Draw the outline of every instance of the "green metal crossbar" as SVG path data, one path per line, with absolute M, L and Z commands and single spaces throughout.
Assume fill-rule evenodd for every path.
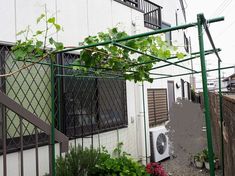
M 146 37 L 152 35 L 169 32 L 172 31 L 183 29 L 187 29 L 188 28 L 197 26 L 198 22 L 193 22 L 195 23 L 192 23 L 176 26 L 162 29 L 149 32 L 139 34 L 130 36 L 115 40 L 116 39 L 110 40 L 108 40 L 104 42 L 96 43 L 88 45 L 76 47 L 75 48 L 67 49 L 55 52 L 56 53 L 61 53 L 73 51 L 78 50 L 95 47 L 98 46 L 104 46 L 104 45 L 116 43 L 126 41 L 133 39 L 141 38 L 142 37 Z M 224 19 L 224 17 L 220 17 L 216 18 L 207 20 L 207 23 L 213 23 L 221 21 L 225 20 Z
M 199 57 L 200 57 L 200 55 L 197 55 L 186 59 L 182 59 L 175 62 L 173 63 L 177 63 L 176 64 L 191 60 L 195 59 Z M 169 64 L 162 65 L 160 66 L 154 67 L 150 70 L 153 70 L 161 68 L 172 65 L 169 63 Z M 214 50 L 207 50 L 206 52 L 205 50 L 205 55 L 213 54 L 215 52 L 211 52 Z M 218 52 L 222 50 L 218 49 L 217 49 Z M 198 54 L 198 52 L 196 53 Z M 168 58 L 167 60 L 169 60 Z
M 171 64 L 185 69 L 188 70 L 195 72 L 198 72 L 196 71 L 183 66 L 177 64 L 173 62 L 171 62 L 166 59 L 161 59 L 153 55 L 148 54 L 132 48 L 121 44 L 115 43 L 113 44 L 122 48 L 127 49 L 136 53 L 137 53 L 153 58 L 154 60 L 147 62 L 140 63 L 131 65 L 129 66 L 135 66 L 147 64 L 157 62 L 155 61 L 160 61 L 165 62 L 169 64 Z
M 163 77 L 153 78 L 155 80 L 164 79 L 169 78 L 183 76 L 190 75 L 193 73 L 189 72 L 187 73 L 185 73 L 173 75 Z M 229 66 L 227 67 L 221 67 L 220 70 L 222 70 L 231 69 L 235 67 L 233 66 Z M 206 70 L 206 72 L 210 72 L 217 71 L 220 69 L 218 68 L 214 68 L 216 69 L 212 69 Z M 199 71 L 196 73 L 193 74 L 199 74 L 203 72 Z
M 89 78 L 98 79 L 96 78 L 100 79 L 98 78 L 103 79 L 123 79 L 121 80 L 125 79 L 119 76 L 113 77 L 109 77 L 95 76 L 83 75 L 85 74 L 78 75 L 74 75 L 70 74 L 66 75 L 62 74 L 57 74 L 54 76 L 61 77 L 67 77 L 82 78 Z

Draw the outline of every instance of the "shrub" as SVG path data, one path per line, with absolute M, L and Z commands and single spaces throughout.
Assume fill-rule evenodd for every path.
M 98 162 L 96 165 L 96 169 L 94 173 L 94 175 L 99 176 L 111 176 L 115 175 L 120 176 L 146 176 L 147 174 L 143 165 L 142 165 L 136 161 L 133 160 L 126 152 L 122 152 L 122 143 L 119 143 L 117 148 L 114 151 L 114 155 L 112 158 L 107 152 L 108 151 L 104 151 L 103 154 L 107 156 L 110 156 L 109 158 L 102 157 Z
M 94 169 L 97 162 L 100 157 L 100 153 L 97 150 L 93 149 L 86 148 L 84 149 L 83 150 L 81 146 L 77 146 L 79 147 L 75 147 L 71 148 L 69 153 L 64 156 L 66 157 L 59 157 L 56 161 L 56 176 L 80 176 L 91 175 L 91 173 Z
M 56 176 L 117 176 L 147 176 L 145 169 L 145 167 L 136 161 L 135 161 L 126 153 L 121 151 L 122 144 L 121 142 L 114 151 L 112 156 L 103 148 L 101 152 L 98 150 L 86 148 L 84 149 L 80 146 L 71 148 L 69 153 L 63 157 L 59 157 L 56 161 Z

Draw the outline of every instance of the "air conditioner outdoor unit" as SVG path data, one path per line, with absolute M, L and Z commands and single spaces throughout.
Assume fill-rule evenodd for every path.
M 154 162 L 158 162 L 167 158 L 170 156 L 169 153 L 169 142 L 168 137 L 166 133 L 167 133 L 167 128 L 166 130 L 165 126 L 161 126 L 157 127 L 150 129 L 150 138 L 151 156 L 151 161 Z

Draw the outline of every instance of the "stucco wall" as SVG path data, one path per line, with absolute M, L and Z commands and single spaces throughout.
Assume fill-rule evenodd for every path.
M 62 0 L 53 0 L 49 1 L 43 0 L 26 0 L 22 1 L 10 0 L 1 2 L 0 10 L 0 19 L 2 28 L 0 34 L 0 41 L 14 42 L 21 38 L 15 34 L 30 24 L 31 24 L 32 29 L 35 29 L 34 24 L 36 24 L 35 19 L 43 12 L 45 3 L 50 14 L 54 14 L 59 24 L 63 26 L 64 31 L 53 35 L 57 40 L 62 41 L 67 45 L 76 47 L 83 38 L 89 35 L 94 35 L 98 32 L 117 26 L 131 35 L 148 31 L 151 30 L 144 27 L 143 13 L 123 5 L 112 0 L 70 0 L 66 1 Z M 131 82 L 127 82 L 127 97 L 128 119 L 128 128 L 121 129 L 118 131 L 119 135 L 119 141 L 124 143 L 124 150 L 131 154 L 136 159 L 145 159 L 145 146 L 144 121 L 142 89 L 142 85 Z M 153 0 L 156 3 L 163 7 L 162 11 L 163 15 L 163 21 L 175 26 L 175 13 L 177 10 L 179 24 L 184 23 L 178 0 L 171 1 Z M 101 137 L 103 145 L 104 145 L 110 150 L 116 146 L 117 142 L 117 130 L 106 133 L 103 133 Z M 144 95 L 146 116 L 146 121 L 148 122 L 147 97 L 146 88 L 167 88 L 167 80 L 156 80 L 153 84 L 145 83 Z M 19 158 L 18 153 L 8 155 L 8 163 L 12 163 L 8 165 L 9 176 L 19 174 L 18 164 Z M 179 50 L 183 50 L 183 30 L 172 32 L 173 39 L 173 43 L 179 47 Z M 154 71 L 156 73 L 176 74 L 186 72 L 183 69 L 172 66 L 170 67 L 164 68 Z M 45 155 L 47 148 L 45 147 L 40 149 L 41 154 L 40 157 L 41 162 L 40 170 L 45 170 L 47 166 L 47 155 Z M 31 158 L 33 150 L 24 151 L 26 160 L 35 160 Z M 181 89 L 177 89 L 175 85 L 175 97 L 181 97 Z M 149 147 L 148 124 L 147 125 L 148 157 L 150 154 Z M 168 79 L 173 80 L 180 85 L 180 77 Z M 34 166 L 25 165 L 29 169 L 34 169 Z M 186 76 L 182 79 L 189 81 L 189 77 Z M 189 66 L 189 63 L 184 63 L 183 66 Z M 95 136 L 93 141 L 97 141 L 97 136 Z M 84 142 L 89 146 L 89 141 Z M 29 161 L 30 164 L 33 165 L 33 162 Z

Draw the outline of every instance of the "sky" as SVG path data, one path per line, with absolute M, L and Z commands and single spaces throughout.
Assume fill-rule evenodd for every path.
M 221 22 L 215 23 L 209 25 L 209 29 L 213 38 L 216 47 L 222 49 L 220 55 L 222 62 L 221 66 L 228 66 L 235 65 L 235 50 L 235 32 L 234 34 L 235 28 L 235 0 L 185 0 L 186 11 L 187 15 L 187 22 L 196 22 L 198 12 L 199 13 L 203 13 L 207 19 L 215 18 L 217 17 L 224 16 L 225 20 Z M 198 51 L 198 42 L 197 29 L 195 28 L 189 30 L 189 34 L 192 39 L 192 51 Z M 217 67 L 217 60 L 215 56 L 206 57 L 208 69 Z M 222 76 L 228 76 L 234 72 L 234 69 L 229 69 L 231 70 L 222 71 Z M 205 40 L 205 49 L 211 49 L 210 45 L 205 34 L 204 36 Z M 216 77 L 217 72 L 212 72 L 208 75 L 211 77 Z M 194 66 L 200 70 L 199 63 L 194 61 Z

